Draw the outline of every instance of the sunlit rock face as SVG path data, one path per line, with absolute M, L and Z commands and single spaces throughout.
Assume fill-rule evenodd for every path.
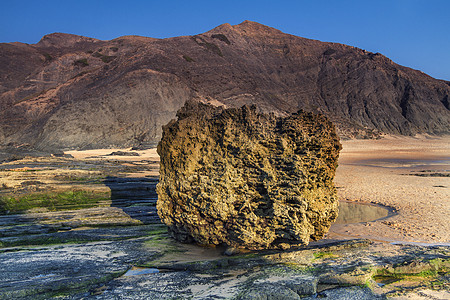
M 270 114 L 259 113 L 254 105 L 227 109 L 190 101 L 176 113 L 179 120 L 173 120 L 163 128 L 163 136 L 157 150 L 161 158 L 160 181 L 157 187 L 158 197 L 157 207 L 159 215 L 175 239 L 186 242 L 192 241 L 206 245 L 225 244 L 234 247 L 253 249 L 288 248 L 294 245 L 306 245 L 311 240 L 321 239 L 337 216 L 338 203 L 333 180 L 341 147 L 333 125 L 323 116 L 300 111 L 287 117 L 280 117 Z

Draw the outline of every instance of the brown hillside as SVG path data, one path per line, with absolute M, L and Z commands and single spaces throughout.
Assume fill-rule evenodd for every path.
M 246 21 L 236 26 L 225 24 L 203 34 L 165 39 L 156 39 L 134 36 L 127 36 L 107 41 L 60 33 L 48 34 L 39 43 L 32 45 L 18 43 L 0 44 L 0 145 L 13 145 L 28 144 L 39 149 L 93 148 L 157 143 L 161 136 L 161 126 L 167 123 L 187 99 L 194 99 L 234 107 L 255 103 L 262 111 L 273 111 L 281 115 L 301 109 L 319 111 L 327 115 L 335 122 L 342 137 L 370 137 L 379 132 L 407 135 L 419 133 L 440 134 L 449 133 L 450 123 L 449 99 L 450 91 L 449 82 L 435 79 L 421 72 L 398 65 L 382 55 L 340 44 L 323 42 L 297 37 L 257 23 Z

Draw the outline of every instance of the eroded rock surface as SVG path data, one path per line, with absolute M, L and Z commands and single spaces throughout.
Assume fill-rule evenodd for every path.
M 310 240 L 321 239 L 337 216 L 338 203 L 333 182 L 339 151 L 341 147 L 333 125 L 323 116 L 300 111 L 288 117 L 278 117 L 257 112 L 256 107 L 244 106 L 240 108 L 226 109 L 189 101 L 177 114 L 178 118 L 164 127 L 162 140 L 158 146 L 158 152 L 161 158 L 160 181 L 157 187 L 158 197 L 157 209 L 162 221 L 167 224 L 172 235 L 179 241 L 195 241 L 201 244 L 216 245 L 224 243 L 230 246 L 252 249 L 277 248 L 287 248 L 294 244 L 308 244 Z

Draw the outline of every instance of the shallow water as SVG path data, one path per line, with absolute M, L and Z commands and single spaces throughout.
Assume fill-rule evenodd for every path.
M 373 159 L 361 160 L 356 163 L 352 163 L 350 164 L 357 165 L 373 167 L 392 168 L 398 169 L 425 168 L 429 168 L 434 167 L 438 169 L 441 169 L 446 166 L 450 166 L 450 158 L 446 157 L 437 160 L 433 160 L 407 159 L 400 159 L 396 158 L 388 159 L 389 158 L 383 159 Z
M 159 270 L 155 268 L 141 268 L 133 267 L 133 268 L 127 271 L 124 275 L 125 276 L 134 276 L 141 275 L 154 274 L 159 273 Z
M 365 222 L 369 222 L 373 221 L 390 216 L 391 212 L 387 208 L 380 206 L 361 203 L 354 203 L 340 201 L 339 206 L 339 214 L 335 224 L 345 224 Z

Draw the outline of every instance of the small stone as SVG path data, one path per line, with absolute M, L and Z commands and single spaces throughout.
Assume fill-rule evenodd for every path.
M 224 251 L 224 255 L 230 256 L 239 254 L 240 253 L 239 249 L 232 247 L 226 247 L 228 248 Z
M 265 300 L 269 299 L 278 300 L 301 300 L 300 296 L 294 291 L 287 287 L 269 283 L 267 284 L 261 284 L 253 286 L 249 289 L 244 292 L 238 299 L 245 300 Z
M 99 295 L 103 294 L 103 293 L 107 288 L 108 290 L 108 286 L 104 285 L 101 286 L 91 291 L 91 295 L 96 296 L 94 295 Z
M 116 151 L 114 152 L 113 152 L 109 154 L 106 155 L 108 156 L 140 156 L 140 154 L 136 152 L 126 151 Z
M 289 249 L 291 246 L 289 244 L 285 243 L 280 243 L 279 246 L 280 249 L 285 250 Z

